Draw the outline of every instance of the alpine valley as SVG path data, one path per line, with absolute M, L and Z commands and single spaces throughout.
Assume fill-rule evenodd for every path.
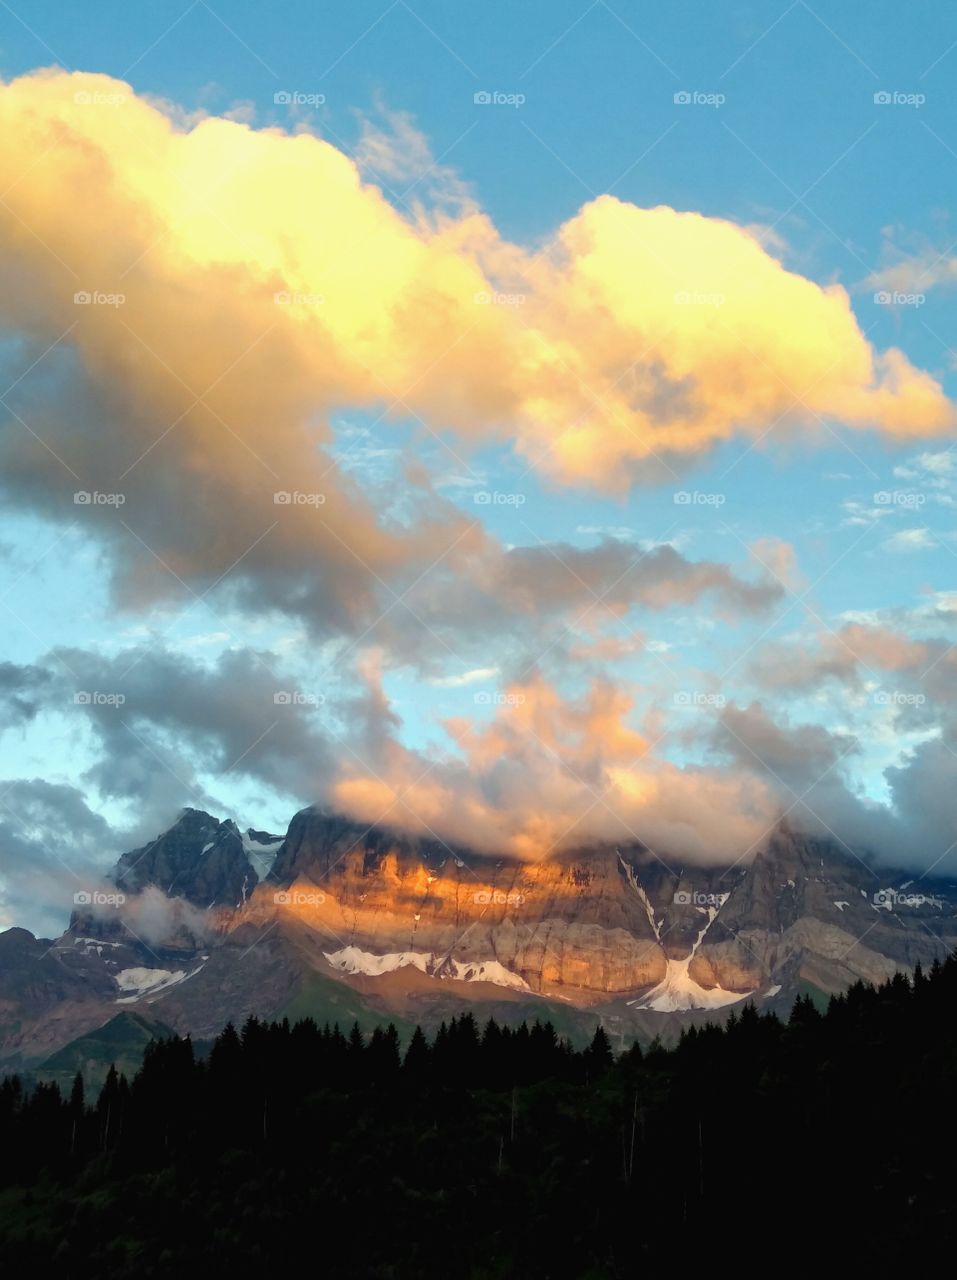
M 285 836 L 248 829 L 188 808 L 165 834 L 120 858 L 108 885 L 79 894 L 67 931 L 53 941 L 14 927 L 0 935 L 0 1066 L 67 1082 L 78 1068 L 95 1081 L 114 1060 L 135 1062 L 149 1036 L 174 1030 L 201 1043 L 250 1015 L 375 1027 L 392 1021 L 404 1035 L 418 1023 L 429 1030 L 463 1010 L 506 1024 L 549 1018 L 561 1034 L 583 1043 L 601 1022 L 614 1045 L 676 1039 L 683 1027 L 722 1019 L 749 1001 L 786 1018 L 797 994 L 822 1001 L 859 979 L 874 983 L 945 957 L 957 943 L 957 885 L 950 881 L 908 880 L 829 840 L 800 834 L 783 823 L 750 863 L 707 868 L 666 864 L 643 845 L 585 847 L 533 862 L 494 857 L 358 822 L 313 807 L 295 814 Z

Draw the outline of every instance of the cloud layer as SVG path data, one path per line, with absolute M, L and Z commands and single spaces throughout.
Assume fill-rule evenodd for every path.
M 8 184 L 0 205 L 0 322 L 18 369 L 0 438 L 0 486 L 10 508 L 81 528 L 102 552 L 117 606 L 134 614 L 166 601 L 211 603 L 229 619 L 296 626 L 335 666 L 336 698 L 321 706 L 274 702 L 303 675 L 241 634 L 206 665 L 154 642 L 105 657 L 66 643 L 28 663 L 0 665 L 0 696 L 13 726 L 68 707 L 77 689 L 122 692 L 125 706 L 92 702 L 75 709 L 100 754 L 82 780 L 105 801 L 140 804 L 147 822 L 185 802 L 216 805 L 216 779 L 235 774 L 304 803 L 321 797 L 358 815 L 533 859 L 589 839 L 641 840 L 664 856 L 716 863 L 750 855 L 785 811 L 818 830 L 836 827 L 882 852 L 909 829 L 923 853 L 938 847 L 951 821 L 951 711 L 939 711 L 937 733 L 886 774 L 890 805 L 861 798 L 847 772 L 859 751 L 854 732 L 794 722 L 772 702 L 832 687 L 858 697 L 877 669 L 916 689 L 929 668 L 943 708 L 953 661 L 946 643 L 862 625 L 754 655 L 751 674 L 763 700 L 715 702 L 711 714 L 677 727 L 654 691 L 615 679 L 612 664 L 650 648 L 642 620 L 680 607 L 710 625 L 766 618 L 800 578 L 791 548 L 768 540 L 749 569 L 616 535 L 586 549 L 562 539 L 510 546 L 447 499 L 420 459 L 405 458 L 401 502 L 383 503 L 337 453 L 332 419 L 346 409 L 408 427 L 463 460 L 484 449 L 504 451 L 543 484 L 620 495 L 648 481 L 671 484 L 725 440 L 815 439 L 831 422 L 898 441 L 952 435 L 957 418 L 939 383 L 895 348 L 879 351 L 864 336 L 841 285 L 821 285 L 788 269 L 757 230 L 669 207 L 641 208 L 606 195 L 588 203 L 533 250 L 507 241 L 451 174 L 434 171 L 447 199 L 430 207 L 398 208 L 351 157 L 320 137 L 215 118 L 187 118 L 104 76 L 45 71 L 0 86 L 0 156 Z M 436 750 L 409 747 L 382 673 L 412 667 L 448 689 L 504 673 L 491 715 L 446 718 Z M 43 797 L 33 781 L 10 794 L 26 814 L 48 815 L 9 847 L 42 866 L 54 808 L 68 816 L 84 800 L 70 789 Z M 393 140 L 367 129 L 359 160 L 393 179 L 424 160 L 408 120 Z M 114 837 L 84 805 L 77 819 L 82 857 Z M 895 532 L 889 546 L 919 551 L 920 529 Z M 917 703 L 894 709 L 911 729 Z

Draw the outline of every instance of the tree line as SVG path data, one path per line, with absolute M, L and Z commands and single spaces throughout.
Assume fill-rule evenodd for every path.
M 0 1258 L 23 1267 L 53 1262 L 62 1276 L 163 1276 L 185 1266 L 227 1267 L 236 1275 L 257 1274 L 280 1263 L 319 1262 L 332 1277 L 618 1277 L 741 1241 L 794 1262 L 846 1256 L 878 1271 L 952 1239 L 957 1064 L 957 959 L 873 987 L 858 983 L 819 1011 L 808 997 L 798 998 L 787 1022 L 747 1004 L 724 1023 L 687 1030 L 674 1048 L 634 1045 L 616 1058 L 600 1025 L 586 1049 L 576 1049 L 547 1022 L 510 1028 L 462 1014 L 428 1037 L 418 1028 L 404 1047 L 394 1027 L 372 1031 L 250 1018 L 240 1029 L 228 1025 L 203 1057 L 186 1037 L 154 1041 L 131 1081 L 111 1070 L 98 1096 L 87 1098 L 79 1075 L 69 1093 L 9 1076 L 0 1085 Z

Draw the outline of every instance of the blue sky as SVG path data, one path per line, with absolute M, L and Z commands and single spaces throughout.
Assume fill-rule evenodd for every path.
M 557 623 L 532 608 L 480 641 L 444 618 L 414 640 L 359 623 L 317 630 L 291 607 L 266 606 L 185 570 L 170 595 L 117 591 L 125 556 L 80 507 L 65 513 L 23 483 L 11 490 L 0 541 L 5 658 L 28 684 L 58 648 L 114 658 L 148 647 L 214 673 L 225 655 L 255 648 L 313 701 L 301 709 L 300 755 L 314 738 L 330 753 L 288 769 L 288 786 L 277 785 L 276 763 L 260 769 L 257 743 L 234 765 L 218 732 L 129 708 L 131 735 L 168 783 L 139 800 L 133 780 L 113 789 L 102 781 L 118 742 L 51 695 L 11 719 L 0 741 L 9 840 L 7 916 L 44 922 L 58 913 L 18 868 L 23 859 L 81 867 L 109 864 L 125 840 L 152 834 L 183 804 L 206 802 L 250 825 L 280 829 L 297 806 L 329 795 L 329 772 L 339 765 L 408 787 L 416 759 L 443 773 L 462 741 L 442 723 L 453 716 L 492 731 L 505 689 L 539 676 L 572 705 L 598 680 L 630 692 L 628 720 L 676 769 L 748 770 L 793 795 L 829 782 L 809 816 L 858 848 L 898 818 L 923 867 L 945 853 L 951 813 L 936 811 L 927 830 L 908 826 L 926 786 L 936 791 L 951 748 L 946 694 L 919 691 L 947 670 L 957 550 L 952 432 L 865 430 L 825 411 L 791 431 L 742 425 L 653 484 L 627 475 L 620 486 L 555 476 L 514 443 L 509 421 L 463 431 L 447 416 L 339 402 L 329 410 L 325 455 L 340 465 L 344 485 L 393 525 L 413 532 L 423 511 L 410 469 L 421 468 L 445 521 L 477 521 L 498 549 L 538 548 L 545 562 L 618 543 L 639 557 L 666 543 L 686 562 L 720 565 L 744 584 L 772 583 L 782 593 L 765 612 L 738 609 L 705 593 L 659 608 L 636 604 L 615 620 L 598 604 L 606 636 L 642 641 L 627 658 L 575 660 L 569 656 L 590 591 Z M 6 82 L 44 66 L 106 74 L 189 129 L 205 114 L 260 128 L 316 134 L 350 157 L 404 220 L 444 202 L 480 210 L 502 238 L 532 255 L 601 193 L 648 211 L 665 205 L 753 229 L 769 256 L 822 289 L 846 289 L 859 332 L 877 353 L 896 347 L 953 402 L 957 356 L 955 219 L 957 14 L 945 3 L 609 4 L 576 0 L 473 6 L 357 0 L 350 5 L 217 3 L 93 4 L 80 11 L 40 0 L 0 18 L 0 72 Z M 109 394 L 82 355 L 34 320 L 28 270 L 13 282 L 23 301 L 4 310 L 1 358 L 8 432 L 75 409 L 77 390 Z M 55 809 L 16 799 L 35 778 L 67 789 L 90 813 L 77 850 L 57 827 Z M 508 810 L 510 786 L 489 762 L 492 740 L 468 759 L 484 807 Z M 929 645 L 916 656 L 861 660 L 849 625 L 881 630 L 881 643 Z M 855 670 L 821 668 L 797 682 L 781 678 L 790 661 L 836 647 Z M 611 779 L 619 765 L 580 743 L 563 766 Z M 738 754 L 711 724 L 729 704 L 752 717 L 731 726 Z M 756 706 L 781 729 L 773 767 L 762 754 L 770 731 L 743 709 Z M 377 732 L 398 745 L 370 761 L 362 734 Z M 518 771 L 529 763 L 509 726 L 503 751 Z M 76 430 L 97 437 L 97 412 L 78 413 Z M 445 803 L 468 805 L 451 770 Z M 791 323 L 771 307 L 763 318 L 770 333 Z M 191 498 L 166 516 L 189 522 Z M 661 839 L 683 840 L 672 814 Z M 755 669 L 777 654 L 774 677 Z

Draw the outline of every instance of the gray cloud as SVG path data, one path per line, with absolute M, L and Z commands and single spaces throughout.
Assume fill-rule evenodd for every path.
M 111 828 L 106 820 L 89 808 L 82 793 L 75 787 L 35 778 L 4 782 L 0 805 L 0 910 L 5 924 L 22 924 L 41 934 L 59 934 L 72 907 L 74 892 L 99 883 L 104 868 L 120 849 L 122 836 Z

